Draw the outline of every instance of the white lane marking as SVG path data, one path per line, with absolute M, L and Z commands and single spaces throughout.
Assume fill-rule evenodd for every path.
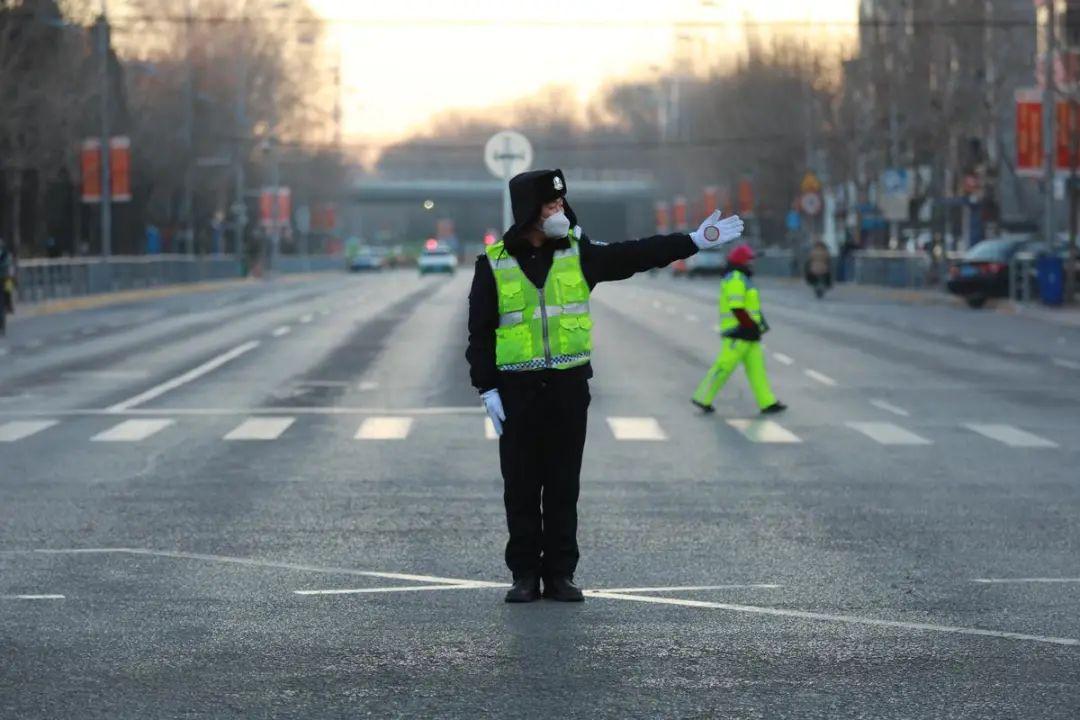
M 688 586 L 654 587 L 624 588 L 609 588 L 597 589 L 592 592 L 617 593 L 641 593 L 660 592 L 703 591 L 733 589 L 777 589 L 784 586 L 777 584 L 767 584 L 755 583 L 753 584 L 736 584 Z
M 296 421 L 294 417 L 263 417 L 261 418 L 249 418 L 224 436 L 224 440 L 275 440 Z
M 331 589 L 321 590 L 298 590 L 292 592 L 297 595 L 307 596 L 324 595 L 339 595 L 370 594 L 412 592 L 450 590 L 477 589 L 490 589 L 496 586 L 488 584 L 472 583 L 474 584 L 460 584 L 450 585 L 446 584 L 369 588 Z M 509 585 L 504 585 L 500 587 L 509 587 Z
M 699 318 L 696 314 L 690 313 L 689 313 L 685 315 L 686 320 L 690 322 L 698 322 Z
M 777 352 L 772 353 L 773 358 L 782 364 L 790 366 L 794 364 L 794 359 L 787 355 L 783 353 Z
M 1011 447 L 1024 448 L 1056 448 L 1057 444 L 1049 440 L 1007 424 L 981 424 L 971 423 L 964 426 L 969 429 L 988 438 L 998 441 Z
M 357 389 L 362 392 L 367 391 L 372 391 L 378 389 L 380 383 L 373 381 L 362 381 L 357 385 Z
M 330 315 L 330 310 L 326 309 L 320 309 L 318 312 L 320 316 L 321 316 L 325 317 Z
M 287 326 L 280 326 L 272 331 L 272 337 L 281 337 L 291 332 L 291 327 Z
M 0 599 L 9 600 L 60 600 L 65 599 L 65 596 L 60 594 L 17 594 L 13 595 L 0 595 Z
M 1080 583 L 1080 578 L 1057 578 L 1043 577 L 1041 578 L 973 578 L 972 582 L 984 584 L 1012 584 L 1043 583 L 1055 584 L 1062 583 Z
M 846 422 L 849 427 L 883 445 L 930 445 L 932 441 L 895 424 L 886 422 Z
M 28 349 L 36 349 L 40 348 L 44 346 L 44 342 L 38 339 L 27 341 L 24 347 Z
M 1052 362 L 1057 366 L 1068 369 L 1075 370 L 1080 370 L 1080 362 L 1062 358 L 1053 358 Z
M 299 322 L 305 324 L 310 323 L 314 319 L 312 314 L 305 314 L 299 318 Z
M 814 380 L 827 386 L 834 387 L 837 385 L 836 380 L 824 374 L 812 369 L 805 369 L 804 374 Z
M 652 300 L 652 307 L 655 309 L 660 309 L 664 306 L 658 301 L 654 300 L 653 302 Z
M 95 380 L 132 380 L 143 379 L 149 376 L 149 372 L 136 370 L 129 371 L 81 371 L 67 372 L 63 374 L 65 378 Z
M 0 442 L 13 442 L 24 439 L 58 424 L 58 421 L 52 420 L 42 420 L 40 421 L 13 421 L 0 425 Z
M 451 585 L 478 585 L 494 587 L 506 587 L 501 583 L 425 575 L 359 570 L 348 568 L 319 566 L 254 559 L 241 557 L 171 551 L 161 551 L 149 549 L 116 547 L 118 548 L 84 548 L 38 549 L 28 552 L 59 555 L 70 554 L 126 554 L 223 563 L 254 567 L 269 567 L 279 569 L 330 574 L 369 577 L 423 583 L 441 583 Z
M 699 608 L 719 609 L 736 612 L 799 619 L 825 621 L 962 635 L 1018 640 L 1069 646 L 1080 646 L 1080 639 L 1033 635 L 1004 631 L 926 623 L 885 620 L 855 616 L 746 605 L 641 595 L 613 593 L 585 590 L 585 594 L 590 597 Z
M 721 330 L 721 326 L 718 324 L 714 324 L 713 327 L 713 331 L 719 333 Z
M 910 413 L 906 410 L 890 403 L 882 399 L 870 399 L 870 404 L 878 408 L 902 417 L 909 417 Z
M 799 437 L 774 421 L 765 420 L 729 419 L 726 423 L 738 430 L 748 439 L 756 443 L 768 443 L 791 444 L 803 442 Z
M 665 308 L 665 310 L 668 314 L 673 316 L 677 314 L 677 310 L 673 307 L 669 306 Z
M 489 416 L 484 419 L 484 425 L 485 439 L 490 440 L 498 440 L 498 435 L 495 429 L 493 422 Z
M 363 421 L 355 435 L 355 439 L 366 440 L 402 440 L 408 437 L 413 423 L 413 418 L 403 417 L 382 416 L 369 418 Z
M 260 343 L 256 341 L 249 341 L 226 352 L 178 376 L 129 399 L 111 406 L 108 410 L 114 412 L 123 412 L 151 400 L 207 374 L 238 357 L 258 347 Z
M 143 440 L 174 424 L 172 419 L 130 419 L 122 422 L 113 427 L 94 436 L 91 440 L 97 442 L 135 442 Z
M 616 440 L 623 441 L 666 441 L 668 437 L 655 418 L 647 417 L 608 417 L 607 422 Z

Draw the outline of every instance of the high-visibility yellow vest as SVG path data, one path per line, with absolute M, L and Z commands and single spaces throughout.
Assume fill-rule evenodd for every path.
M 760 326 L 762 322 L 762 315 L 759 294 L 750 277 L 738 270 L 732 270 L 723 277 L 719 301 L 720 323 L 721 334 L 738 327 L 739 323 L 733 312 L 737 309 L 745 309 L 754 321 Z
M 590 361 L 592 346 L 591 329 L 593 325 L 589 311 L 590 290 L 581 268 L 578 241 L 571 230 L 569 248 L 555 252 L 552 265 L 543 288 L 536 288 L 501 242 L 488 246 L 486 252 L 495 280 L 498 299 L 499 325 L 496 331 L 496 364 L 499 370 L 515 372 L 548 369 L 567 369 L 583 365 Z

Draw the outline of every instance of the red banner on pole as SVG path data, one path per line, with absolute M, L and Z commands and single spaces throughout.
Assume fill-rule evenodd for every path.
M 291 193 L 288 187 L 277 187 L 275 208 L 275 188 L 266 187 L 260 193 L 260 222 L 265 228 L 270 228 L 275 224 L 279 227 L 288 227 L 291 214 Z
M 1039 91 L 1034 89 L 1024 89 L 1016 91 L 1016 134 L 1017 152 L 1016 167 L 1018 176 L 1037 177 L 1043 173 L 1043 124 L 1042 101 Z
M 749 179 L 745 178 L 739 181 L 738 186 L 738 213 L 743 216 L 748 216 L 753 214 L 754 210 L 754 197 L 752 184 Z
M 130 176 L 130 149 L 131 143 L 129 137 L 110 137 L 110 186 L 111 190 L 110 197 L 113 202 L 126 202 L 132 200 Z
M 719 188 L 715 186 L 708 186 L 703 190 L 704 212 L 706 216 L 710 215 L 719 208 Z
M 674 200 L 673 206 L 674 226 L 677 231 L 683 231 L 688 229 L 688 224 L 687 201 L 685 197 L 681 196 L 677 196 Z
M 669 203 L 662 201 L 657 201 L 655 205 L 656 231 L 659 234 L 666 234 L 670 232 L 670 222 Z
M 87 139 L 82 142 L 81 152 L 82 190 L 81 198 L 83 203 L 97 203 L 101 201 L 101 168 L 100 141 L 96 139 Z

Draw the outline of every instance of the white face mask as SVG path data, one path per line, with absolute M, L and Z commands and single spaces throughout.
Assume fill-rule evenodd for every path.
M 543 221 L 541 228 L 547 238 L 552 239 L 560 239 L 566 237 L 570 229 L 570 219 L 561 211 L 550 216 Z

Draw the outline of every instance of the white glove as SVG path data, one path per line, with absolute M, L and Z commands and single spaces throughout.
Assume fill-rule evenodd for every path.
M 506 420 L 506 416 L 498 389 L 491 389 L 481 395 L 482 400 L 486 411 L 494 427 L 496 434 L 501 437 L 503 431 L 503 427 L 502 423 Z
M 744 228 L 744 222 L 736 215 L 721 219 L 722 212 L 718 210 L 713 212 L 701 225 L 698 230 L 690 234 L 692 240 L 699 249 L 706 249 L 715 248 L 731 242 L 742 235 Z

